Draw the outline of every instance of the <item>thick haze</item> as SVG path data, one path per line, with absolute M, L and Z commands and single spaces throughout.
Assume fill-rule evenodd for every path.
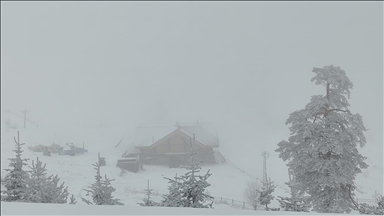
M 30 110 L 27 117 L 44 127 L 67 134 L 82 131 L 92 132 L 93 128 L 103 125 L 122 134 L 132 136 L 135 126 L 142 123 L 155 124 L 196 121 L 212 123 L 217 128 L 223 148 L 242 145 L 273 152 L 280 140 L 288 138 L 289 132 L 285 122 L 291 112 L 304 108 L 313 94 L 324 94 L 325 89 L 311 82 L 313 68 L 332 64 L 342 67 L 353 84 L 350 101 L 352 113 L 361 113 L 367 129 L 367 144 L 363 154 L 382 163 L 383 143 L 383 2 L 341 2 L 1 2 L 1 98 L 2 110 L 9 110 L 20 115 L 24 107 Z M 20 118 L 18 125 L 23 126 Z

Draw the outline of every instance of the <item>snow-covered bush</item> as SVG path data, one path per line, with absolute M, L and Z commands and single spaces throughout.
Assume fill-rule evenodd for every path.
M 364 203 L 359 205 L 359 210 L 360 214 L 377 215 L 384 215 L 384 196 L 379 196 L 377 202 L 378 200 L 378 206 L 371 206 L 367 204 Z
M 257 210 L 260 204 L 259 197 L 260 199 L 260 194 L 259 192 L 261 188 L 261 183 L 255 180 L 251 181 L 249 181 L 245 190 L 244 191 L 244 196 L 246 200 L 249 204 L 251 204 L 255 211 L 256 210 Z
M 300 194 L 296 188 L 297 186 L 294 179 L 286 183 L 290 189 L 290 192 L 291 196 L 289 197 L 284 197 L 278 196 L 278 202 L 280 203 L 280 207 L 285 211 L 305 212 L 309 212 L 310 208 L 310 205 L 308 201 L 308 197 L 305 197 L 302 193 Z

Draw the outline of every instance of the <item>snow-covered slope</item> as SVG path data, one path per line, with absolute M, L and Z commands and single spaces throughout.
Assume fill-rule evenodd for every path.
M 13 203 L 9 203 L 1 202 L 1 215 L 309 215 L 308 213 L 289 212 L 261 211 L 256 212 L 251 210 L 236 209 L 223 205 L 221 205 L 213 209 L 183 208 L 152 207 L 142 207 L 137 205 L 115 206 L 98 206 L 76 205 L 48 204 Z M 310 213 L 310 215 L 320 215 L 315 213 Z
M 123 175 L 120 169 L 116 167 L 116 162 L 123 152 L 121 148 L 114 147 L 124 137 L 104 129 L 97 128 L 87 134 L 79 132 L 70 137 L 65 137 L 48 128 L 38 127 L 30 127 L 26 129 L 19 128 L 21 142 L 25 143 L 23 157 L 31 159 L 30 163 L 38 157 L 46 166 L 48 173 L 53 174 L 58 174 L 68 187 L 70 194 L 74 194 L 78 201 L 78 205 L 87 205 L 79 199 L 86 196 L 83 189 L 91 185 L 94 181 L 95 172 L 92 166 L 97 160 L 97 155 L 100 151 L 101 156 L 106 158 L 107 165 L 101 168 L 102 175 L 106 174 L 110 178 L 116 180 L 111 183 L 116 189 L 114 196 L 120 199 L 126 205 L 136 205 L 145 197 L 144 192 L 149 179 L 150 186 L 154 191 L 153 200 L 161 201 L 161 195 L 167 192 L 168 182 L 162 177 L 171 177 L 185 173 L 185 169 L 177 168 L 170 168 L 162 166 L 144 166 L 144 170 L 137 173 L 127 172 Z M 212 175 L 208 180 L 211 185 L 208 190 L 213 197 L 232 199 L 239 201 L 244 201 L 243 193 L 247 182 L 256 177 L 262 179 L 262 159 L 260 150 L 245 151 L 240 148 L 234 148 L 239 152 L 231 151 L 221 151 L 226 158 L 228 163 L 219 165 L 203 166 L 202 173 L 207 172 L 210 168 Z M 28 150 L 27 146 L 41 144 L 49 145 L 54 142 L 63 145 L 67 142 L 74 142 L 80 146 L 85 141 L 85 147 L 90 151 L 85 155 L 70 156 L 53 154 L 50 158 L 39 153 L 35 153 Z M 272 153 L 267 163 L 268 167 L 268 176 L 277 183 L 278 187 L 273 195 L 276 197 L 288 195 L 284 183 L 288 179 L 285 164 Z M 361 186 L 363 193 L 356 193 L 359 198 L 371 199 L 376 188 L 373 186 L 380 184 L 382 179 L 376 170 L 383 168 L 371 166 L 368 170 L 369 174 L 359 175 L 356 183 Z M 14 157 L 14 144 L 13 137 L 18 135 L 16 130 L 7 130 L 2 126 L 1 143 L 1 176 L 6 175 L 4 170 L 8 165 L 8 158 Z M 275 198 L 269 207 L 278 207 L 278 203 Z M 131 147 L 126 141 L 125 147 Z

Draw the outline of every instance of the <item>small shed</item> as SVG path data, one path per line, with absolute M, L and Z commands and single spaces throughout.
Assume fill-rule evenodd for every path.
M 64 148 L 63 149 L 61 152 L 62 155 L 67 155 L 74 156 L 76 155 L 76 151 L 74 146 L 70 145 L 66 145 L 68 146 Z
M 141 165 L 139 159 L 139 155 L 135 156 L 137 157 L 127 157 L 119 159 L 118 159 L 117 163 L 117 167 L 121 168 L 122 169 L 130 171 L 136 173 L 140 170 Z
M 51 156 L 51 152 L 49 150 L 45 150 L 43 153 L 44 156 Z
M 106 166 L 106 161 L 105 157 L 100 157 L 99 160 L 99 165 L 102 166 Z
M 78 147 L 74 147 L 75 149 L 76 154 L 83 154 L 88 152 L 88 150 L 83 148 Z
M 88 151 L 89 150 L 85 149 L 71 145 L 70 145 L 64 149 L 62 148 L 60 149 L 59 154 L 63 155 L 67 155 L 74 156 L 78 154 L 84 154 L 88 152 Z
M 50 151 L 52 153 L 59 153 L 61 151 L 62 147 L 59 145 L 54 143 L 49 146 L 48 147 L 48 151 Z
M 48 151 L 48 147 L 44 145 L 40 144 L 31 148 L 33 150 L 31 151 L 37 152 L 41 152 Z

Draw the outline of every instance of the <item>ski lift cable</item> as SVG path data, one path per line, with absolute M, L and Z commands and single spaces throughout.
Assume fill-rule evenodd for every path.
M 4 111 L 20 118 L 24 119 L 24 117 L 20 115 L 14 113 L 9 110 L 4 110 L 3 108 L 3 112 Z M 32 124 L 37 127 L 38 123 L 35 122 L 27 118 L 25 118 L 26 121 Z
M 259 178 L 255 177 L 239 167 L 226 157 L 225 160 L 230 162 L 233 167 L 240 171 L 244 174 L 256 180 L 257 180 L 262 183 L 262 182 Z M 280 187 L 279 185 L 278 187 Z

